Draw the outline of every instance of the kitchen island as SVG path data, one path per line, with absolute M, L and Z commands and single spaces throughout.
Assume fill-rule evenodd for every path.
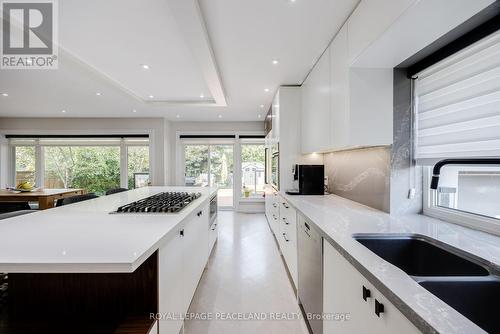
M 0 272 L 8 272 L 8 303 L 0 312 L 0 333 L 157 333 L 178 333 L 182 324 L 181 314 L 186 312 L 209 256 L 216 227 L 210 217 L 210 200 L 216 193 L 216 188 L 158 187 L 146 187 L 2 221 L 0 225 Z M 202 195 L 178 213 L 111 213 L 119 207 L 162 192 L 198 192 Z M 168 320 L 158 322 L 152 314 L 169 314 Z

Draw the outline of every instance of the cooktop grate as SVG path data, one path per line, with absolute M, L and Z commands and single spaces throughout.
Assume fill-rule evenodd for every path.
M 121 206 L 114 213 L 178 213 L 192 202 L 201 197 L 201 193 L 175 192 L 164 192 Z

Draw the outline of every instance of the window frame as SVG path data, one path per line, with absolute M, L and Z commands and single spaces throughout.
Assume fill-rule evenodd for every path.
M 240 140 L 240 153 L 239 151 L 240 159 L 240 179 L 243 173 L 242 167 L 243 168 L 242 150 L 243 146 L 248 145 L 263 146 L 264 152 L 264 184 L 266 184 L 267 167 L 266 164 L 266 152 L 265 139 L 250 139 L 246 140 Z M 243 190 L 243 185 L 240 181 L 240 200 L 252 202 L 253 201 L 262 201 L 262 196 L 259 196 L 259 192 L 254 194 L 256 195 L 248 197 L 249 198 L 244 197 Z
M 237 199 L 235 195 L 236 193 L 236 180 L 234 180 L 236 173 L 235 169 L 237 162 L 236 153 L 238 143 L 236 139 L 232 138 L 227 139 L 219 138 L 200 138 L 198 139 L 180 139 L 181 158 L 180 165 L 184 176 L 182 182 L 178 184 L 181 186 L 185 186 L 185 167 L 186 169 L 185 160 L 186 159 L 185 154 L 186 146 L 191 146 L 196 145 L 203 146 L 207 146 L 208 162 L 207 170 L 208 176 L 208 185 L 212 184 L 211 162 L 212 154 L 211 154 L 213 146 L 224 145 L 232 146 L 233 152 L 233 189 L 232 187 L 233 195 L 233 206 L 219 206 L 219 210 L 233 210 L 237 205 L 236 203 Z
M 36 187 L 43 187 L 45 179 L 45 168 L 44 164 L 45 160 L 45 147 L 51 146 L 84 147 L 97 147 L 101 146 L 106 147 L 119 147 L 120 165 L 120 187 L 128 189 L 128 148 L 131 147 L 141 146 L 148 147 L 149 155 L 149 177 L 151 183 L 152 177 L 152 158 L 151 154 L 152 150 L 151 136 L 149 134 L 149 139 L 147 143 L 133 142 L 127 142 L 128 138 L 117 135 L 116 136 L 117 141 L 112 143 L 97 143 L 91 140 L 85 142 L 84 134 L 82 139 L 76 143 L 63 143 L 56 145 L 44 145 L 39 138 L 33 138 L 33 144 L 21 144 L 21 145 L 9 142 L 11 163 L 10 164 L 11 171 L 9 177 L 10 182 L 15 183 L 16 147 L 21 146 L 35 146 L 35 179 Z
M 437 191 L 430 189 L 430 182 L 432 174 L 432 167 L 428 166 L 423 166 L 423 214 L 427 216 L 473 229 L 500 236 L 500 219 L 496 219 L 478 214 L 458 210 L 449 208 L 441 207 L 437 205 Z
M 245 136 L 259 136 L 261 140 L 265 142 L 265 131 L 245 130 L 178 130 L 175 133 L 175 144 L 172 148 L 175 161 L 175 170 L 173 174 L 174 185 L 180 186 L 184 186 L 184 173 L 185 169 L 184 162 L 184 153 L 183 142 L 195 142 L 195 139 L 179 138 L 182 136 L 191 136 L 212 137 L 227 136 L 235 136 L 230 138 L 220 139 L 214 138 L 205 140 L 211 140 L 215 142 L 230 141 L 234 143 L 234 190 L 233 197 L 234 195 L 233 210 L 236 212 L 261 212 L 260 209 L 249 207 L 254 204 L 263 205 L 265 198 L 256 198 L 246 199 L 235 195 L 237 189 L 241 188 L 241 151 L 240 146 L 242 141 L 251 140 Z M 201 138 L 202 141 L 205 139 Z

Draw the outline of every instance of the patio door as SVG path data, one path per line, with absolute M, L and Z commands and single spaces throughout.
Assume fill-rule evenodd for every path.
M 234 204 L 234 144 L 184 144 L 184 162 L 185 178 L 184 182 L 186 186 L 207 186 L 218 187 L 218 202 L 219 208 L 233 208 Z

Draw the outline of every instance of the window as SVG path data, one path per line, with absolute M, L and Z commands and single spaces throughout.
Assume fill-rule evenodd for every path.
M 150 164 L 149 157 L 149 146 L 128 146 L 127 151 L 128 159 L 127 157 L 128 169 L 128 189 L 140 188 L 148 185 L 150 181 L 149 168 Z
M 219 207 L 231 208 L 234 204 L 233 195 L 233 171 L 234 161 L 233 144 L 220 144 L 216 145 L 210 145 L 210 187 L 218 187 L 218 203 Z
M 448 158 L 498 158 L 500 154 L 500 30 L 488 36 L 417 74 L 414 87 L 416 123 L 415 158 L 420 165 L 427 166 L 426 171 L 428 186 L 431 173 L 431 166 L 440 160 Z M 438 189 L 425 192 L 424 213 L 454 222 L 500 234 L 500 209 L 498 202 L 500 191 L 500 166 L 469 165 L 465 166 L 447 165 L 442 168 Z
M 490 167 L 450 166 L 446 166 L 442 168 L 439 186 L 437 190 L 435 205 L 442 208 L 452 209 L 485 216 L 493 218 L 500 219 L 500 207 L 497 202 L 500 197 L 500 167 Z
M 194 144 L 184 143 L 184 184 L 187 186 L 200 186 L 202 187 L 209 186 L 218 188 L 217 197 L 218 195 L 218 206 L 222 208 L 230 208 L 234 206 L 233 193 L 234 183 L 233 185 L 234 155 L 234 144 L 217 143 L 209 144 Z M 200 141 L 209 141 L 208 138 Z
M 35 155 L 36 155 L 34 146 L 16 146 L 15 149 L 15 185 L 18 185 L 19 183 L 28 181 L 34 186 L 36 182 L 35 167 Z
M 120 187 L 120 147 L 112 146 L 100 146 L 96 147 L 78 146 L 49 146 L 44 148 L 45 158 L 44 164 L 45 168 L 44 173 L 44 188 L 82 188 L 100 195 L 105 194 L 106 190 Z
M 82 188 L 100 195 L 104 194 L 107 190 L 120 187 L 132 189 L 131 188 L 149 185 L 149 138 L 96 138 L 92 137 L 74 138 L 52 138 L 42 137 L 40 138 L 10 138 L 10 144 L 14 147 L 15 171 L 15 180 L 16 184 L 24 180 L 35 182 L 35 166 L 39 167 L 42 172 L 36 174 L 40 179 L 36 180 L 36 184 L 45 188 Z
M 242 183 L 241 196 L 246 197 L 262 197 L 264 192 L 265 178 L 265 146 L 262 144 L 241 144 L 241 173 Z
M 185 145 L 185 186 L 201 186 L 203 187 L 208 186 L 209 182 L 208 178 L 209 172 L 209 145 Z

